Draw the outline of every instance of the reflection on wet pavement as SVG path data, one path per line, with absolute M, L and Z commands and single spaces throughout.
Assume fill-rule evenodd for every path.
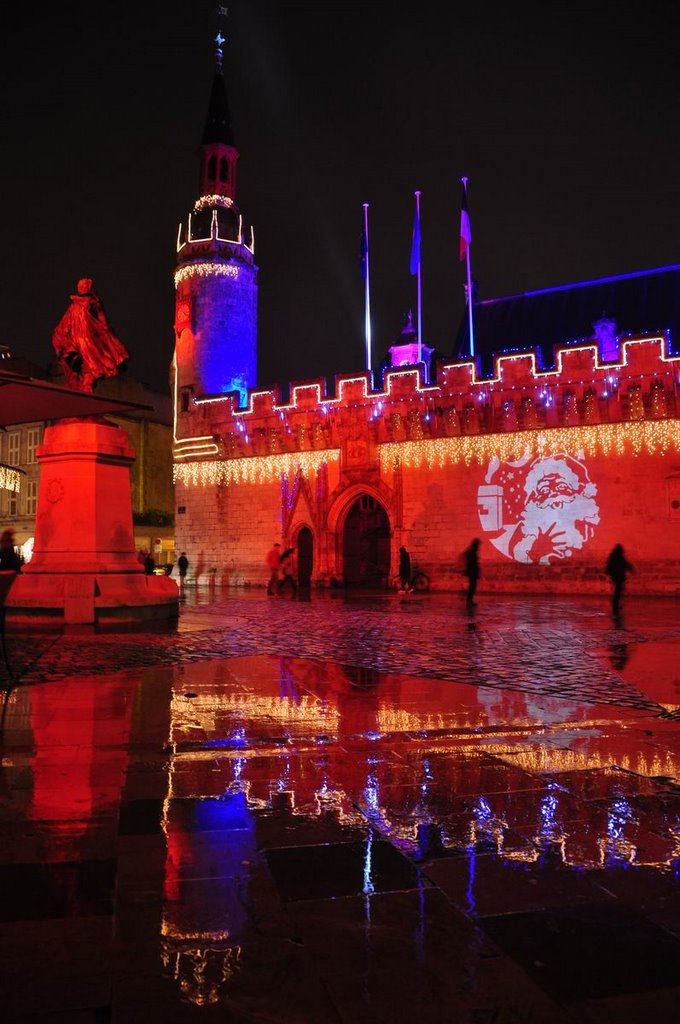
M 604 1024 L 673 1020 L 680 990 L 680 724 L 673 716 L 680 637 L 674 606 L 627 623 L 626 639 L 590 604 L 499 603 L 470 622 L 456 603 L 268 602 L 244 599 L 188 608 L 180 629 L 169 635 L 12 638 L 11 653 L 22 680 L 4 699 L 0 788 L 0 974 L 9 1024 L 161 1021 L 298 1022 L 590 1022 Z

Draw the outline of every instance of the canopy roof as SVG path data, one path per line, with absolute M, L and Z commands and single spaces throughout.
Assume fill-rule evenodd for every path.
M 118 413 L 134 410 L 149 410 L 151 406 L 108 398 L 92 393 L 75 391 L 40 379 L 0 370 L 0 428 L 28 422 L 54 420 L 65 418 Z

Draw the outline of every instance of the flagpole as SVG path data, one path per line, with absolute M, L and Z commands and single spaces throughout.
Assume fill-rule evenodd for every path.
M 470 357 L 474 359 L 474 339 L 473 316 L 473 297 L 471 273 L 470 243 L 466 247 L 467 290 L 469 326 L 470 348 Z M 463 176 L 461 180 L 466 197 L 467 197 L 467 186 L 468 178 Z
M 418 329 L 418 337 L 417 360 L 419 364 L 422 359 L 422 322 L 421 287 L 421 269 L 420 246 L 419 240 L 418 254 L 417 275 L 417 307 Z M 421 191 L 415 191 L 416 203 L 416 213 L 418 225 L 420 226 L 420 201 Z M 427 373 L 425 377 L 427 381 Z
M 366 350 L 366 359 L 367 369 L 371 378 L 370 382 L 372 386 L 371 347 L 371 333 L 370 300 L 369 247 L 368 222 L 368 203 L 363 203 L 364 217 L 365 257 L 365 328 Z

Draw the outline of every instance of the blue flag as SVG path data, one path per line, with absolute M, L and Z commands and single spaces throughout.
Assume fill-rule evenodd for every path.
M 420 266 L 421 231 L 420 224 L 420 217 L 417 205 L 414 217 L 412 243 L 410 261 L 410 271 L 411 275 L 417 274 Z

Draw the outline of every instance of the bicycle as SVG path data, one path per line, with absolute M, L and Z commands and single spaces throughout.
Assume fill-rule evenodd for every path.
M 413 592 L 422 593 L 429 591 L 430 587 L 430 577 L 425 573 L 421 571 L 416 571 L 412 577 L 409 586 L 409 590 Z M 401 578 L 397 572 L 390 580 L 390 587 L 392 590 L 399 591 L 402 589 Z

